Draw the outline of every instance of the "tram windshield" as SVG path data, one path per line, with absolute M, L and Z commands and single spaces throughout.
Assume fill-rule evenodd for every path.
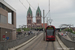
M 54 30 L 52 29 L 47 29 L 47 35 L 54 35 Z

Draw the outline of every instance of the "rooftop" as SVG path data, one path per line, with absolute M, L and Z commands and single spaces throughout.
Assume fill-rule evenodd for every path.
M 12 11 L 16 12 L 16 10 L 3 0 L 0 0 L 0 4 L 1 3 L 6 6 L 6 7 L 8 11 Z

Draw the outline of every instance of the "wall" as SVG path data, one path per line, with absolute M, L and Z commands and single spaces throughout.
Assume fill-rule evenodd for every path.
M 9 37 L 9 40 L 13 39 L 12 38 L 11 34 L 12 35 L 11 31 L 12 33 L 12 30 L 3 28 L 1 28 L 1 41 L 5 41 L 6 41 L 6 38 L 5 39 L 5 40 L 3 40 L 3 35 L 4 35 L 6 36 L 4 37 Z
M 9 38 L 9 40 L 15 40 L 16 38 L 16 12 L 11 11 L 13 15 L 12 16 L 12 22 L 14 23 L 10 24 L 8 22 L 8 10 L 7 12 L 4 8 L 3 10 L 0 6 L 0 13 L 2 17 L 1 18 L 0 26 L 1 28 L 1 34 L 0 32 L 1 37 L 0 35 L 1 41 L 4 41 L 2 37 L 4 35 L 8 36 Z M 7 32 L 7 33 L 4 32 L 8 31 Z
M 25 42 L 31 38 L 35 36 L 35 34 L 32 34 L 32 35 L 25 37 L 19 39 L 8 41 L 4 42 L 0 42 L 0 50 L 8 50 L 8 48 L 12 48 L 21 44 Z
M 58 35 L 58 36 L 63 43 L 69 48 L 71 49 L 69 50 L 75 50 L 75 42 L 71 41 L 70 41 L 66 39 L 62 36 L 59 34 Z
M 1 27 L 0 29 L 0 42 L 1 40 Z

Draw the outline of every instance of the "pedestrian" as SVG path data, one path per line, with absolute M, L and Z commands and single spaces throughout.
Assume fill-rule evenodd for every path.
M 30 35 L 30 31 L 29 30 L 28 35 Z
M 26 31 L 24 34 L 25 37 L 26 33 Z
M 63 36 L 63 33 L 60 34 Z
M 66 36 L 68 34 L 66 30 Z

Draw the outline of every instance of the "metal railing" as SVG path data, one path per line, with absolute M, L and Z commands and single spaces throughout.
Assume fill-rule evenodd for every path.
M 63 43 L 71 50 L 75 50 L 75 42 L 74 41 L 70 41 L 64 38 L 62 35 L 58 34 L 58 36 Z
M 12 48 L 21 44 L 25 42 L 31 38 L 35 36 L 35 34 L 32 34 L 26 37 L 14 40 L 10 41 L 2 42 L 0 42 L 0 50 L 8 50 L 8 48 Z
M 74 40 L 70 32 L 68 32 L 68 36 L 70 37 L 73 42 Z

